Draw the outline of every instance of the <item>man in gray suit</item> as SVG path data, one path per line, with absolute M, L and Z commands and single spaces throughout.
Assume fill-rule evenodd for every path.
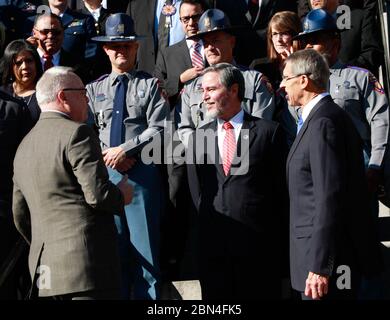
M 116 232 L 113 214 L 122 214 L 124 205 L 131 202 L 132 188 L 128 185 L 126 175 L 118 185 L 119 189 L 109 181 L 107 170 L 104 164 L 98 140 L 93 131 L 85 123 L 88 113 L 86 90 L 80 78 L 66 67 L 53 67 L 44 74 L 37 85 L 37 99 L 42 111 L 39 121 L 21 143 L 14 160 L 14 174 L 13 213 L 16 227 L 30 245 L 29 265 L 32 282 L 37 285 L 32 291 L 33 297 L 37 291 L 38 297 L 53 297 L 66 300 L 95 299 L 114 299 L 119 297 L 120 277 L 116 238 Z

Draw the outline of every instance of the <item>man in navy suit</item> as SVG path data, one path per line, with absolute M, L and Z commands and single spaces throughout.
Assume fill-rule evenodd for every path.
M 179 93 L 183 87 L 184 83 L 197 77 L 202 72 L 203 68 L 197 65 L 193 65 L 191 58 L 193 54 L 194 46 L 197 42 L 190 40 L 185 39 L 173 45 L 159 51 L 158 54 L 154 74 L 160 81 L 161 86 L 166 92 L 172 108 L 176 104 L 176 100 Z M 197 34 L 198 30 L 198 21 L 205 9 L 204 4 L 202 0 L 183 0 L 180 5 L 179 15 L 183 30 L 186 34 L 186 38 Z M 201 53 L 204 51 L 202 41 L 199 41 L 199 53 L 202 57 L 204 67 L 204 55 Z
M 312 49 L 307 49 L 293 54 L 287 59 L 281 86 L 287 92 L 289 104 L 302 109 L 302 115 L 298 122 L 298 134 L 290 150 L 287 161 L 287 175 L 290 200 L 290 267 L 292 287 L 301 293 L 302 299 L 319 299 L 323 298 L 344 299 L 356 298 L 356 293 L 359 288 L 361 275 L 371 275 L 380 270 L 379 242 L 376 240 L 373 223 L 368 204 L 368 191 L 366 182 L 361 140 L 348 114 L 335 104 L 326 89 L 329 81 L 329 69 L 325 58 Z M 336 278 L 344 272 L 345 280 L 352 285 L 342 286 Z
M 203 97 L 209 116 L 217 118 L 195 131 L 191 138 L 187 152 L 188 177 L 193 201 L 199 213 L 199 275 L 203 299 L 267 299 L 280 297 L 280 242 L 284 181 L 284 164 L 282 134 L 277 124 L 268 120 L 256 118 L 246 113 L 242 108 L 241 103 L 244 97 L 245 83 L 242 73 L 238 68 L 226 63 L 220 63 L 208 68 L 204 72 L 202 83 Z M 207 134 L 207 139 L 202 139 L 202 133 Z

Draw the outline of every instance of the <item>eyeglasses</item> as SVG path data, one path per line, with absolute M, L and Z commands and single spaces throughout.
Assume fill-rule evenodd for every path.
M 307 76 L 311 74 L 309 73 L 307 74 L 300 74 L 293 76 L 290 77 L 286 76 L 282 76 L 282 82 L 286 82 L 292 79 L 305 75 Z
M 61 90 L 64 91 L 83 91 L 85 95 L 87 93 L 87 89 L 85 88 L 65 88 Z
M 188 24 L 191 18 L 194 21 L 198 21 L 200 19 L 201 15 L 202 14 L 197 14 L 190 16 L 186 16 L 180 17 L 180 19 L 184 24 Z
M 50 32 L 53 36 L 57 36 L 60 35 L 63 31 L 64 30 L 58 29 L 45 29 L 39 30 L 35 28 L 33 29 L 35 30 L 41 34 L 43 36 L 47 36 Z
M 289 38 L 287 37 L 291 37 L 291 33 L 287 32 L 273 32 L 271 35 L 273 39 L 278 38 L 279 36 L 283 38 L 284 39 Z

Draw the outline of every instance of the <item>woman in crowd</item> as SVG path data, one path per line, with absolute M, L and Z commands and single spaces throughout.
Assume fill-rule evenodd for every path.
M 267 31 L 267 58 L 254 60 L 251 65 L 251 67 L 263 73 L 270 81 L 275 91 L 278 89 L 281 81 L 281 75 L 284 65 L 284 61 L 292 52 L 297 50 L 298 43 L 291 39 L 301 31 L 301 22 L 296 13 L 289 11 L 282 11 L 275 14 L 270 20 Z
M 286 134 L 287 148 L 291 147 L 293 141 L 296 135 L 296 123 L 298 120 L 298 110 L 292 106 L 288 106 L 285 96 L 286 93 L 279 88 L 282 78 L 282 72 L 284 67 L 284 63 L 286 59 L 290 54 L 298 49 L 298 41 L 294 41 L 293 37 L 297 35 L 302 30 L 301 21 L 296 13 L 289 11 L 283 11 L 275 14 L 270 21 L 267 32 L 267 59 L 259 59 L 253 61 L 251 67 L 263 73 L 270 81 L 275 92 L 276 104 L 276 109 L 274 119 L 280 123 Z
M 1 81 L 1 89 L 6 92 L 24 101 L 30 114 L 32 122 L 31 127 L 37 122 L 40 114 L 40 109 L 37 103 L 35 92 L 35 87 L 37 82 L 42 74 L 42 68 L 39 56 L 35 48 L 25 41 L 20 39 L 21 40 L 15 40 L 8 44 L 4 52 L 0 67 L 2 76 Z

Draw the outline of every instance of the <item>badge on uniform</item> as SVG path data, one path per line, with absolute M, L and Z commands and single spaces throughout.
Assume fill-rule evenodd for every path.
M 33 4 L 29 2 L 26 2 L 24 6 L 20 9 L 22 10 L 20 11 L 27 12 L 31 13 L 36 11 L 37 7 Z
M 373 86 L 375 91 L 381 94 L 385 94 L 384 88 L 382 86 L 373 74 L 370 73 L 369 77 L 369 81 Z
M 96 95 L 96 100 L 97 102 L 101 102 L 107 99 L 106 98 L 106 97 L 104 93 L 100 93 Z
M 82 26 L 83 24 L 83 20 L 75 20 L 67 27 L 71 27 Z
M 145 96 L 145 91 L 144 90 L 140 90 L 137 92 L 137 96 L 140 98 L 144 98 Z

